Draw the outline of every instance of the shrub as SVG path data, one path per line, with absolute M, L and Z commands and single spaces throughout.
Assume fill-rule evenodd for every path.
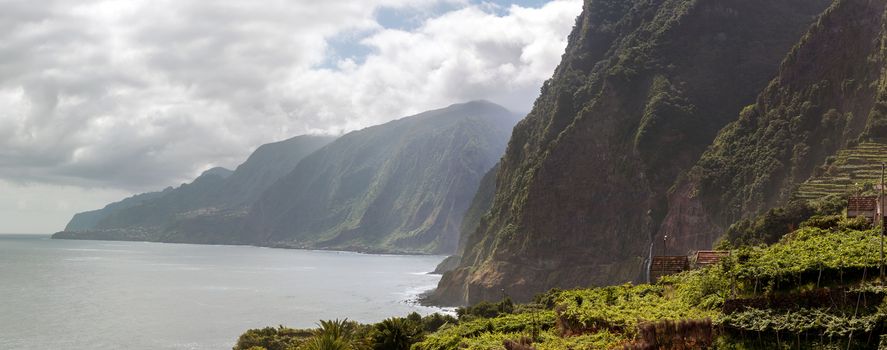
M 805 223 L 810 227 L 817 227 L 826 229 L 833 228 L 835 216 L 841 213 L 846 205 L 846 197 L 842 196 L 832 195 L 813 201 L 806 201 L 800 200 L 792 201 L 782 207 L 774 208 L 754 218 L 741 220 L 730 226 L 726 233 L 725 241 L 717 246 L 726 248 L 745 245 L 750 246 L 776 243 L 784 235 L 800 227 Z
M 258 348 L 269 350 L 285 350 L 294 349 L 303 343 L 313 335 L 313 332 L 309 330 L 288 328 L 280 326 L 278 327 L 268 327 L 260 329 L 251 329 L 241 335 L 233 349 L 236 350 L 254 350 Z
M 506 297 L 501 301 L 497 303 L 485 302 L 487 301 L 481 302 L 473 306 L 461 307 L 457 309 L 457 314 L 460 319 L 472 317 L 470 316 L 485 318 L 493 318 L 501 315 L 513 313 L 514 309 L 514 305 L 511 299 Z
M 534 297 L 534 302 L 543 306 L 550 309 L 554 308 L 559 297 L 563 290 L 558 288 L 554 288 L 546 292 L 538 294 Z
M 455 317 L 438 313 L 435 313 L 421 318 L 421 325 L 422 329 L 426 332 L 435 332 L 443 326 L 447 324 L 456 324 L 457 320 Z
M 829 230 L 838 227 L 843 219 L 844 219 L 842 215 L 831 215 L 825 216 L 819 215 L 815 215 L 807 220 L 801 224 L 801 227 L 812 227 L 821 229 L 825 230 Z

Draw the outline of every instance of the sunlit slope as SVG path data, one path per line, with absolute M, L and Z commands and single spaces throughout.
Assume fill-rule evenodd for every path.
M 854 147 L 837 152 L 835 156 L 828 159 L 826 164 L 817 170 L 818 174 L 800 185 L 795 195 L 796 198 L 811 200 L 834 194 L 840 195 L 853 192 L 862 188 L 867 184 L 880 183 L 882 164 L 887 162 L 887 143 L 865 142 Z

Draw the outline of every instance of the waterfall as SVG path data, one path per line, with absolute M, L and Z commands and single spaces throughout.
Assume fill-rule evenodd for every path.
M 651 236 L 651 238 L 648 252 L 648 256 L 646 260 L 646 282 L 649 283 L 651 282 L 650 275 L 650 271 L 652 263 L 652 258 L 654 241 Z

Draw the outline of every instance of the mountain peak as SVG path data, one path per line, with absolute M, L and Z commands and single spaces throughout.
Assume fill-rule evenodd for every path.
M 473 100 L 465 102 L 453 104 L 442 109 L 443 110 L 459 110 L 463 111 L 480 112 L 505 113 L 514 114 L 513 112 L 500 105 L 485 99 L 478 100 Z
M 224 179 L 231 175 L 233 171 L 223 167 L 213 167 L 203 172 L 199 177 L 210 176 L 216 176 L 220 177 Z

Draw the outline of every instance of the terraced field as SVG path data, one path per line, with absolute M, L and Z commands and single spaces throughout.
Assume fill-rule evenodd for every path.
M 819 176 L 815 176 L 799 186 L 795 194 L 796 199 L 814 199 L 833 194 L 843 194 L 862 189 L 865 183 L 875 184 L 880 182 L 881 170 L 881 164 L 887 161 L 887 143 L 864 142 L 855 147 L 839 151 L 831 165 L 826 165 Z

